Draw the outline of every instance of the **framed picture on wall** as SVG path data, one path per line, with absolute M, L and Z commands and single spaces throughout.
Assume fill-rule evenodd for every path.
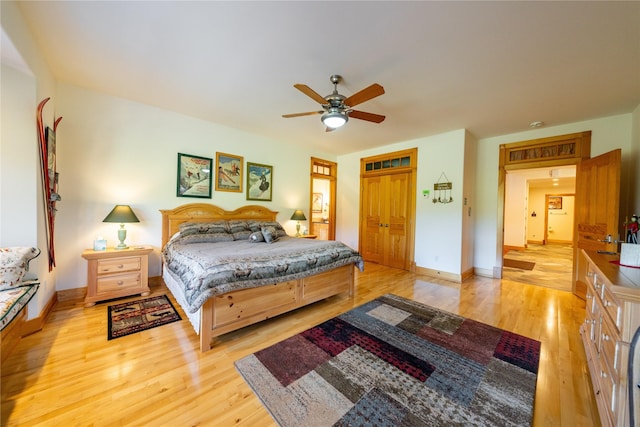
M 242 192 L 242 186 L 243 178 L 242 174 L 243 162 L 243 157 L 224 153 L 216 152 L 216 166 L 215 191 Z
M 177 197 L 184 197 L 211 198 L 212 188 L 211 172 L 213 160 L 210 158 L 178 153 L 177 176 Z
M 247 162 L 247 175 L 246 198 L 247 200 L 272 201 L 273 184 L 273 166 Z
M 312 212 L 315 213 L 319 213 L 323 212 L 323 193 L 316 193 L 315 191 L 312 195 Z
M 560 196 L 549 196 L 548 199 L 548 209 L 551 210 L 561 210 L 562 208 L 562 197 Z

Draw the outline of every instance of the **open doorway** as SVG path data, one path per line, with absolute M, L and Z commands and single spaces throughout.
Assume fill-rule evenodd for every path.
M 505 197 L 503 251 L 503 278 L 524 283 L 548 287 L 564 291 L 572 291 L 572 271 L 574 251 L 573 244 L 575 204 L 575 186 L 576 168 L 574 164 L 569 166 L 545 167 L 507 171 L 505 179 Z
M 337 163 L 322 159 L 311 157 L 311 166 L 310 212 L 309 235 L 320 240 L 335 240 L 336 220 L 336 195 Z

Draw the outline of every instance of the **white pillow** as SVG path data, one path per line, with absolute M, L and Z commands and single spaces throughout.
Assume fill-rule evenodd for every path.
M 24 276 L 28 270 L 29 262 L 40 254 L 40 249 L 31 247 L 9 247 L 7 248 L 0 248 L 0 290 L 5 290 L 9 289 L 13 286 L 19 286 Z

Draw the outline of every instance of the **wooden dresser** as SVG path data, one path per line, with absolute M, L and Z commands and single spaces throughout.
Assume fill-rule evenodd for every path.
M 588 250 L 580 250 L 579 275 L 587 285 L 585 322 L 581 327 L 581 333 L 600 417 L 603 426 L 629 426 L 628 365 L 630 343 L 636 331 L 640 326 L 640 269 L 620 266 L 611 262 L 618 260 L 618 256 L 602 254 Z M 640 342 L 636 346 L 633 384 L 640 384 Z M 640 399 L 636 398 L 634 406 L 634 415 L 636 423 L 640 420 Z M 640 395 L 640 388 L 634 395 Z
M 152 251 L 152 247 L 136 247 L 122 250 L 108 248 L 103 251 L 85 250 L 81 256 L 88 260 L 87 281 L 87 293 L 85 299 L 85 307 L 91 307 L 98 301 L 139 294 L 146 297 L 150 292 L 148 285 L 148 256 Z

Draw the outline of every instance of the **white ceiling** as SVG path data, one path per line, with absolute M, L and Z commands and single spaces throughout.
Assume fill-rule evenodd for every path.
M 480 138 L 528 130 L 529 123 L 540 119 L 548 126 L 631 112 L 640 102 L 640 2 L 423 2 L 375 1 L 222 2 L 26 1 L 18 3 L 57 80 L 178 112 L 278 140 L 315 147 L 330 153 L 341 154 L 464 128 Z M 305 83 L 324 97 L 333 89 L 328 77 L 340 73 L 345 79 L 338 91 L 348 96 L 375 82 L 385 87 L 384 95 L 359 105 L 357 109 L 388 116 L 381 125 L 354 119 L 337 131 L 326 133 L 319 116 L 284 119 L 281 114 L 318 110 L 317 103 L 292 87 L 294 83 Z

